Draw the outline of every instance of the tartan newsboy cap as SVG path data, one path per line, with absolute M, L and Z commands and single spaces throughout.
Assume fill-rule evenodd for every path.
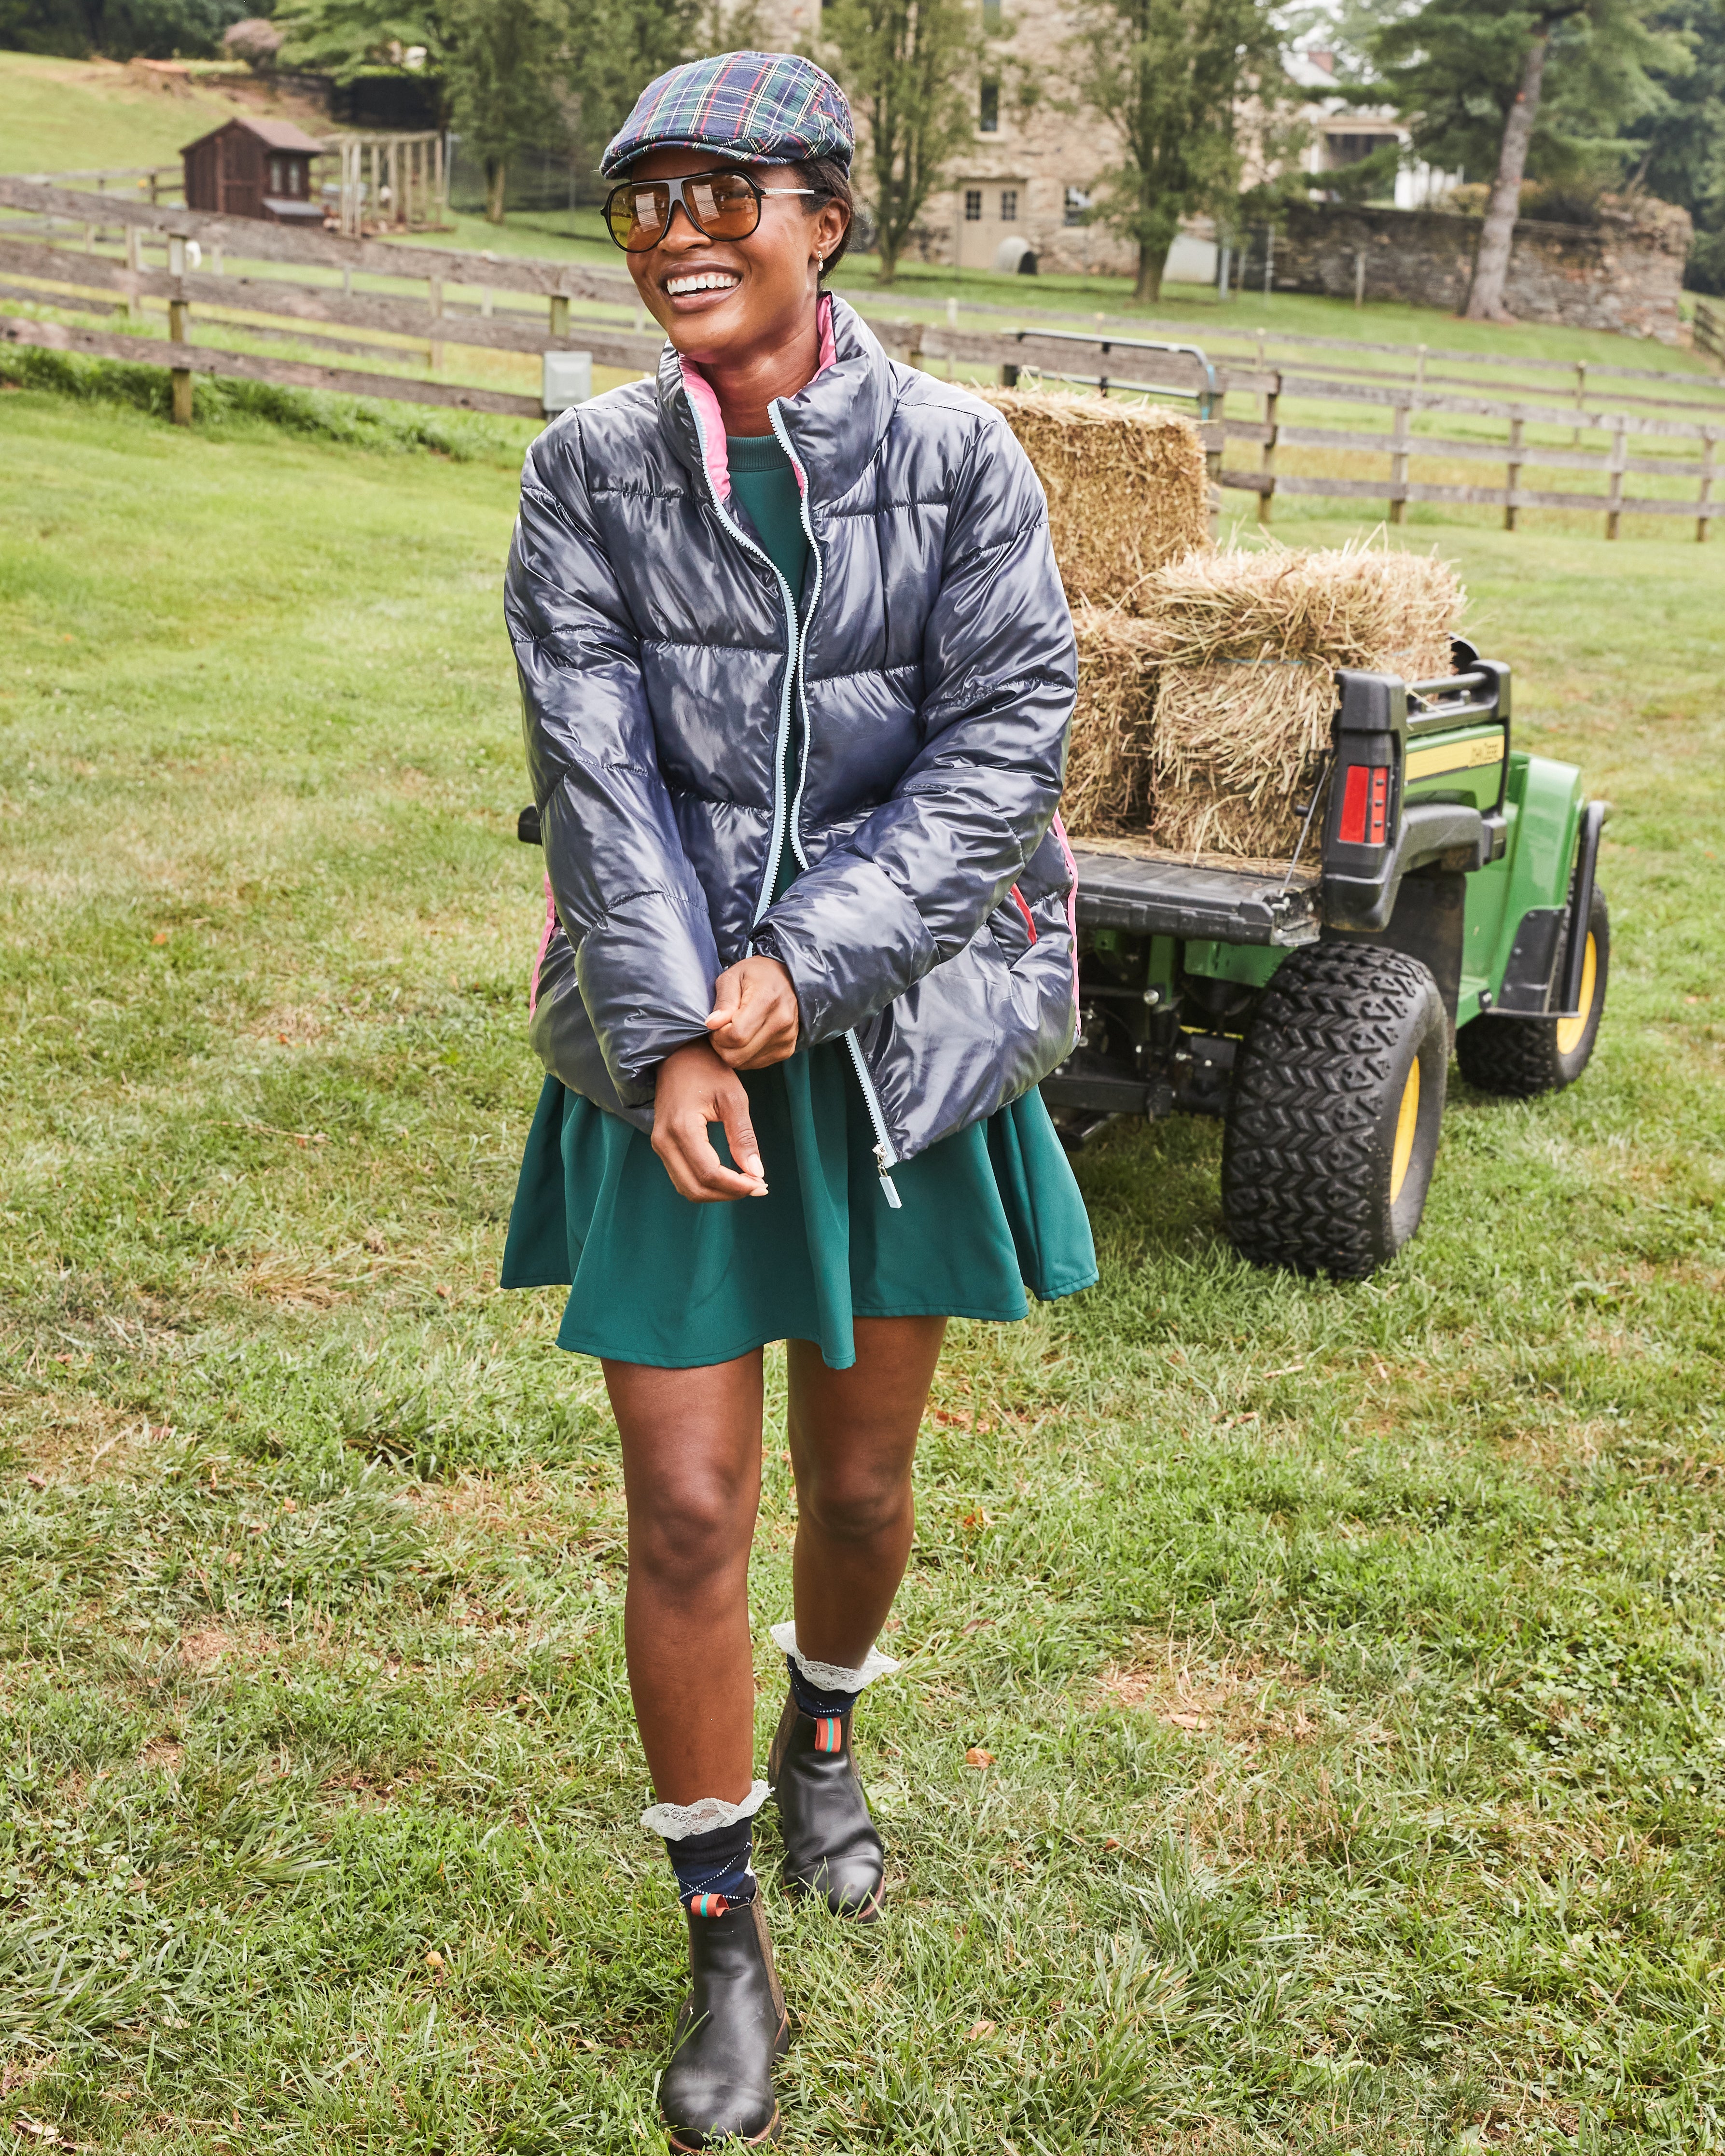
M 773 164 L 833 159 L 848 170 L 855 151 L 855 131 L 849 103 L 837 84 L 819 66 L 798 54 L 740 51 L 688 62 L 661 74 L 643 90 L 626 122 L 605 150 L 600 166 L 601 177 L 614 179 L 634 160 L 654 148 L 670 146 L 710 151 L 741 163 Z

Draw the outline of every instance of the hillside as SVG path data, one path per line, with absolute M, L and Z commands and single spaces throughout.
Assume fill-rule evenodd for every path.
M 262 85 L 193 86 L 154 81 L 141 69 L 99 59 L 77 60 L 0 50 L 0 169 L 14 172 L 173 164 L 182 146 L 241 109 L 290 110 L 295 118 L 305 117 L 301 106 L 270 100 Z

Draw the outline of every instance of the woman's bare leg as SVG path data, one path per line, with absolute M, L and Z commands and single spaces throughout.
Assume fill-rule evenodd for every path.
M 812 1660 L 860 1668 L 886 1619 L 909 1557 L 914 1521 L 911 1468 L 918 1430 L 942 1342 L 945 1318 L 859 1318 L 855 1323 L 856 1363 L 845 1372 L 829 1370 L 813 1343 L 788 1342 L 789 1392 L 788 1437 L 800 1511 L 793 1562 L 798 1649 Z
M 630 1689 L 656 1799 L 683 1805 L 711 1797 L 737 1803 L 747 1797 L 753 1779 L 753 1679 L 747 1594 L 748 1563 L 759 1499 L 762 1380 L 761 1353 L 757 1351 L 722 1364 L 673 1371 L 607 1360 L 603 1368 L 619 1430 L 629 1520 L 629 1565 L 624 1630 Z

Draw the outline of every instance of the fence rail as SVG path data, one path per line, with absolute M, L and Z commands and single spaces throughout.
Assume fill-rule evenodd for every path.
M 1725 309 L 1705 299 L 1697 299 L 1695 303 L 1693 331 L 1697 346 L 1717 361 L 1725 363 Z
M 636 306 L 634 287 L 624 271 L 312 234 L 0 177 L 0 203 L 42 219 L 89 223 L 95 211 L 112 213 L 127 234 L 126 261 L 0 231 L 0 292 L 47 308 L 141 317 L 146 300 L 167 309 L 167 341 L 7 317 L 4 340 L 169 367 L 176 417 L 190 420 L 195 372 L 527 416 L 542 412 L 541 398 L 406 377 L 192 345 L 191 311 L 229 335 L 307 342 L 397 367 L 420 357 L 435 372 L 448 345 L 532 356 L 578 345 L 599 365 L 635 372 L 657 365 L 663 339 L 571 310 Z M 1488 395 L 1435 374 L 1418 384 L 1223 360 L 1102 329 L 1082 331 L 1027 323 L 1010 333 L 902 316 L 870 321 L 886 350 L 909 365 L 1087 383 L 1111 392 L 1187 399 L 1198 411 L 1214 481 L 1256 497 L 1260 520 L 1269 522 L 1276 495 L 1384 501 L 1390 521 L 1402 522 L 1408 502 L 1497 506 L 1512 531 L 1524 508 L 1598 512 L 1615 540 L 1625 514 L 1692 518 L 1701 541 L 1722 509 L 1713 500 L 1725 415 L 1625 396 L 1607 403 L 1582 377 L 1574 401 Z M 1283 449 L 1387 459 L 1387 480 L 1277 469 Z M 1414 478 L 1409 466 L 1432 458 L 1502 465 L 1501 486 Z M 1359 405 L 1388 413 L 1389 430 L 1287 418 L 1290 399 L 1307 406 Z M 193 239 L 215 254 L 285 264 L 287 275 L 230 275 L 191 267 Z M 1415 432 L 1416 423 L 1445 415 L 1502 424 L 1502 439 Z M 1522 485 L 1524 471 L 1595 474 L 1603 492 L 1543 490 Z M 1627 491 L 1632 476 L 1695 483 L 1685 497 Z M 353 272 L 424 286 L 423 294 L 352 290 Z M 1257 448 L 1256 470 L 1227 463 L 1230 444 Z M 312 267 L 345 272 L 341 285 L 293 276 Z M 166 244 L 167 269 L 145 266 L 145 242 Z M 1228 416 L 1229 399 L 1255 401 L 1260 417 Z M 1529 439 L 1529 429 L 1562 429 L 1568 444 Z M 1607 449 L 1583 449 L 1583 430 L 1606 436 Z

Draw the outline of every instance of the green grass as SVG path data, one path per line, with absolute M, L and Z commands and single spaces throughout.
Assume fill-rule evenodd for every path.
M 494 1291 L 516 1156 L 537 1083 L 523 1040 L 540 864 L 510 836 L 524 782 L 498 589 L 513 486 L 506 463 L 302 441 L 241 412 L 181 434 L 146 413 L 20 390 L 0 394 L 0 840 L 6 866 L 0 961 L 0 1371 L 8 1449 L 0 1459 L 0 2112 L 32 2143 L 141 2151 L 620 2151 L 650 2146 L 654 2076 L 679 1983 L 678 1928 L 661 1855 L 633 1824 L 644 1794 L 620 1657 L 624 1524 L 612 1435 L 593 1368 L 551 1348 L 557 1297 Z M 1519 737 L 1579 761 L 1616 806 L 1604 865 L 1616 928 L 1610 1009 L 1594 1069 L 1570 1094 L 1521 1106 L 1455 1092 L 1425 1232 L 1377 1282 L 1343 1287 L 1252 1271 L 1219 1236 L 1214 1127 L 1122 1127 L 1082 1161 L 1103 1284 L 1014 1328 L 955 1327 L 920 1461 L 920 1534 L 891 1641 L 905 1673 L 870 1696 L 859 1742 L 891 1846 L 887 1920 L 862 1936 L 784 1907 L 768 1813 L 761 1858 L 798 2031 L 783 2077 L 793 2148 L 916 2153 L 1717 2149 L 1725 1900 L 1720 1666 L 1722 900 L 1721 562 L 1712 548 L 1451 531 L 1485 643 L 1515 662 Z M 773 1440 L 756 1574 L 764 1735 L 778 1702 L 764 1625 L 786 1609 L 791 1497 Z M 1332 540 L 1344 528 L 1288 505 L 1284 536 Z
M 13 172 L 138 166 L 177 166 L 182 146 L 234 116 L 234 102 L 209 90 L 193 88 L 179 95 L 139 85 L 118 64 L 97 59 L 80 61 L 0 49 L 0 168 Z

